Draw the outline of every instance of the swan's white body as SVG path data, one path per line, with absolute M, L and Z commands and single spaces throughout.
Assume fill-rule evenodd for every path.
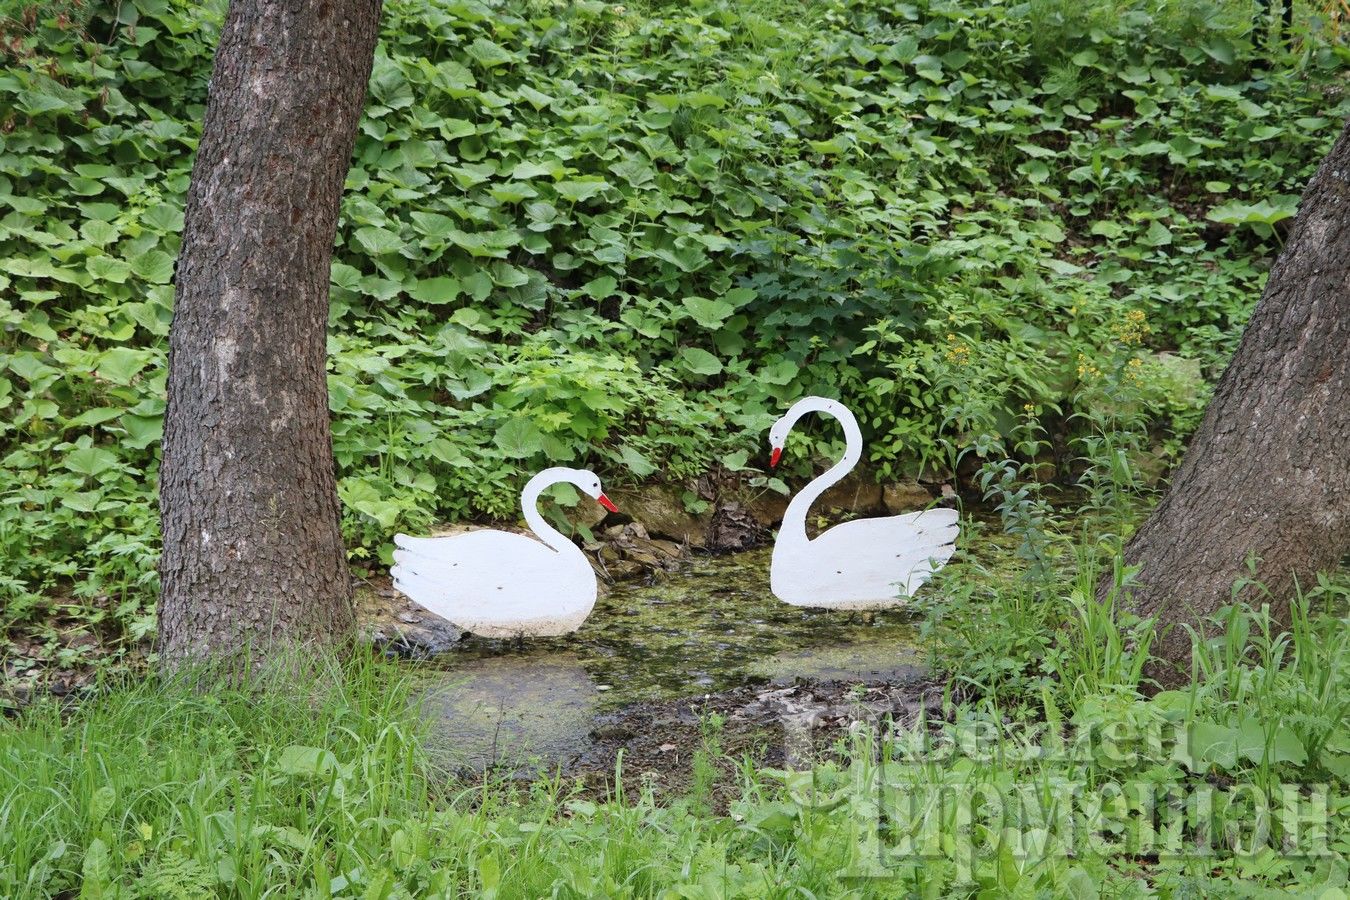
M 952 555 L 958 531 L 958 513 L 953 510 L 936 508 L 892 517 L 865 519 L 842 523 L 809 540 L 805 528 L 808 511 L 817 498 L 851 471 L 861 457 L 862 435 L 854 415 L 839 402 L 817 397 L 807 397 L 797 402 L 770 430 L 775 465 L 791 429 L 804 414 L 817 411 L 836 418 L 844 428 L 847 449 L 841 461 L 801 490 L 789 503 L 773 550 L 771 568 L 771 588 L 776 597 L 793 605 L 842 609 L 873 609 L 895 606 L 925 583 Z
M 595 572 L 581 550 L 542 518 L 537 509 L 538 495 L 551 484 L 568 481 L 610 509 L 614 508 L 601 491 L 599 479 L 589 471 L 558 467 L 544 470 L 529 481 L 522 492 L 522 510 L 527 523 L 537 538 L 495 530 L 482 530 L 447 537 L 416 538 L 401 534 L 395 536 L 393 585 L 418 604 L 471 633 L 488 637 L 549 636 L 575 631 L 592 611 L 598 593 Z

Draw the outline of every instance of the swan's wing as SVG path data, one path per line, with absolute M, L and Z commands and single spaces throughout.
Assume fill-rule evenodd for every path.
M 897 521 L 896 548 L 901 557 L 896 561 L 901 565 L 896 569 L 907 574 L 896 583 L 902 583 L 905 593 L 912 596 L 935 572 L 948 562 L 955 551 L 955 543 L 959 534 L 959 514 L 955 509 L 935 508 L 896 517 L 888 521 Z
M 812 542 L 822 557 L 850 563 L 844 570 L 852 575 L 857 583 L 851 587 L 865 593 L 872 590 L 888 593 L 898 592 L 897 584 L 910 596 L 952 557 L 959 532 L 959 515 L 954 509 L 935 508 L 898 516 L 856 520 L 835 526 Z
M 825 540 L 839 548 L 836 552 L 852 555 L 860 548 L 869 548 L 880 557 L 897 554 L 925 556 L 924 551 L 933 551 L 932 555 L 941 556 L 943 549 L 954 545 L 959 533 L 959 515 L 954 509 L 934 508 L 890 517 L 860 519 L 842 523 L 824 532 L 816 541 Z
M 943 529 L 950 529 L 953 536 L 959 528 L 959 515 L 958 510 L 936 507 L 915 512 L 872 520 L 861 520 L 888 523 L 889 527 L 911 529 L 916 533 L 928 533 Z
M 419 604 L 452 621 L 467 610 L 496 605 L 507 599 L 506 587 L 541 583 L 552 563 L 556 567 L 557 554 L 542 543 L 521 535 L 498 531 L 481 531 L 441 538 L 410 538 L 401 534 L 395 537 L 394 565 L 391 570 L 394 586 Z M 518 596 L 518 590 L 513 590 L 509 596 Z
M 508 571 L 524 562 L 537 562 L 544 564 L 557 555 L 555 551 L 538 541 L 526 536 L 502 531 L 478 531 L 439 538 L 415 538 L 400 534 L 395 536 L 394 568 L 390 572 L 397 578 L 414 574 L 444 580 L 464 578 L 469 570 L 487 573 L 495 567 Z

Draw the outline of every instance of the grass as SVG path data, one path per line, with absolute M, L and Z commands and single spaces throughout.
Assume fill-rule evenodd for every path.
M 702 801 L 660 809 L 647 797 L 590 803 L 560 782 L 544 780 L 527 787 L 452 784 L 430 763 L 407 680 L 386 663 L 364 661 L 330 670 L 299 692 L 266 685 L 202 692 L 189 683 L 151 680 L 115 687 L 67 717 L 55 704 L 42 704 L 0 728 L 0 895 L 38 898 L 80 890 L 82 896 L 386 896 L 496 895 L 645 896 L 683 880 L 696 883 L 725 866 L 727 854 L 755 843 L 731 820 L 705 817 Z M 813 883 L 789 854 L 767 854 L 758 869 L 766 889 L 783 879 Z
M 1092 884 L 1105 896 L 1206 895 L 1344 884 L 1350 840 L 1350 683 L 1344 588 L 1329 580 L 1298 600 L 1291 631 L 1274 628 L 1266 611 L 1237 607 L 1223 612 L 1222 639 L 1197 644 L 1197 681 L 1188 689 L 1146 697 L 1139 675 L 1147 628 L 1081 591 L 1079 575 L 1057 583 L 1053 613 L 1027 614 L 1026 587 L 996 588 L 979 615 L 952 615 L 929 625 L 935 644 L 957 644 L 996 629 L 1025 654 L 1020 665 L 1045 674 L 1036 684 L 972 666 L 973 699 L 948 709 L 943 721 L 892 729 L 875 722 L 809 772 L 775 771 L 740 759 L 730 814 L 716 816 L 707 802 L 718 778 L 719 721 L 705 722 L 705 744 L 690 795 L 660 804 L 648 793 L 597 798 L 564 779 L 461 784 L 437 767 L 406 671 L 376 659 L 329 665 L 301 687 L 262 683 L 205 691 L 188 679 L 150 679 L 105 685 L 97 697 L 71 711 L 47 701 L 0 725 L 0 893 L 7 897 L 496 896 L 500 897 L 961 896 L 1080 896 Z M 1169 795 L 1207 804 L 1210 821 L 1179 814 L 1170 831 L 1140 832 L 1138 803 Z M 1205 857 L 1182 852 L 1203 837 L 1214 845 Z M 1253 830 L 1263 815 L 1272 823 L 1269 834 Z M 1047 797 L 1066 805 L 1052 816 Z

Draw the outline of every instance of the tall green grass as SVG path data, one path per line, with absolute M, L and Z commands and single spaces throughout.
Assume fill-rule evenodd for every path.
M 366 664 L 343 668 L 330 663 L 306 685 L 255 682 L 235 688 L 200 690 L 188 679 L 154 678 L 112 687 L 68 716 L 56 703 L 40 703 L 0 729 L 0 894 L 16 897 L 50 895 L 82 884 L 126 885 L 150 895 L 171 883 L 201 894 L 229 883 L 240 896 L 260 896 L 268 886 L 316 877 L 325 866 L 343 868 L 372 854 L 370 823 L 399 820 L 429 806 L 433 783 L 418 744 L 416 719 L 408 704 L 408 683 L 385 666 Z
M 732 819 L 710 816 L 701 797 L 659 808 L 650 795 L 596 802 L 581 798 L 574 785 L 548 777 L 527 785 L 499 782 L 464 784 L 452 781 L 434 765 L 409 678 L 390 664 L 362 661 L 348 666 L 330 664 L 304 683 L 258 683 L 202 691 L 183 678 L 113 685 L 71 713 L 47 702 L 0 726 L 0 897 L 17 898 L 64 896 L 110 897 L 421 896 L 654 896 L 670 885 L 692 884 L 690 896 L 720 896 L 718 884 L 756 885 L 763 896 L 782 895 L 780 883 L 829 894 L 835 868 L 816 852 L 805 865 L 794 852 L 756 849 L 759 839 Z

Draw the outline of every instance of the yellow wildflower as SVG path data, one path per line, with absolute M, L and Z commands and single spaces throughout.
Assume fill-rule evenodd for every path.
M 1142 310 L 1129 310 L 1122 319 L 1114 323 L 1111 327 L 1120 342 L 1128 346 L 1139 346 L 1152 333 L 1152 329 L 1147 320 L 1147 314 Z
M 957 337 L 953 334 L 949 334 L 947 338 L 950 345 L 945 352 L 944 356 L 948 362 L 962 367 L 970 362 L 970 351 L 969 347 L 962 343 L 957 342 Z

